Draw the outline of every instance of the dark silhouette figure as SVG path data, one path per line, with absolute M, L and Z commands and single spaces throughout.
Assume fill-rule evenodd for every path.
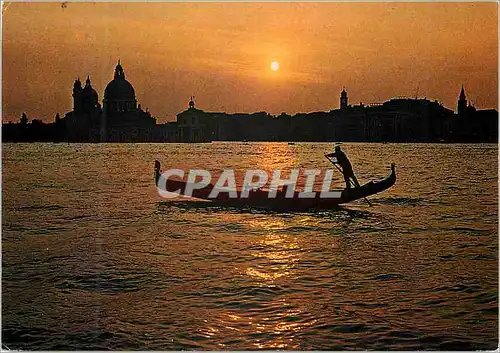
M 335 157 L 337 161 L 333 161 L 334 165 L 336 163 L 340 165 L 343 174 L 347 189 L 351 189 L 351 178 L 355 187 L 361 187 L 353 171 L 352 166 L 348 158 L 345 153 L 341 150 L 340 146 L 335 146 L 335 152 L 325 155 L 329 158 Z

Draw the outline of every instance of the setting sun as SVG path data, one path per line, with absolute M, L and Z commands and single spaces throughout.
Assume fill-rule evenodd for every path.
M 279 67 L 279 63 L 277 61 L 273 61 L 271 64 L 271 70 L 274 71 L 278 71 Z

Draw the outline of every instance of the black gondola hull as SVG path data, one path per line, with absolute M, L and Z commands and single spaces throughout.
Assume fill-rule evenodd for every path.
M 286 198 L 286 189 L 278 191 L 274 198 L 270 198 L 268 190 L 260 189 L 251 191 L 247 197 L 241 197 L 241 191 L 237 191 L 237 198 L 231 198 L 228 192 L 221 192 L 214 198 L 210 198 L 210 194 L 214 188 L 214 184 L 209 184 L 202 188 L 192 190 L 191 197 L 210 201 L 218 205 L 222 205 L 238 207 L 259 207 L 277 209 L 299 210 L 316 209 L 325 209 L 334 208 L 342 204 L 365 198 L 372 195 L 382 192 L 395 184 L 396 178 L 395 165 L 392 163 L 390 174 L 382 180 L 376 181 L 371 181 L 356 188 L 340 190 L 331 190 L 337 194 L 337 197 L 322 198 L 318 192 L 314 198 L 303 198 L 299 197 L 300 192 L 295 191 L 291 198 Z M 161 181 L 160 161 L 155 161 L 155 183 L 159 190 L 181 195 L 185 194 L 187 183 L 182 180 L 169 179 Z

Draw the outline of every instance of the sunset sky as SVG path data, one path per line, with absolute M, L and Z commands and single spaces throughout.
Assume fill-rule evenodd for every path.
M 69 3 L 64 7 L 60 3 L 8 3 L 3 6 L 3 121 L 16 121 L 24 110 L 30 119 L 38 117 L 47 122 L 53 121 L 56 111 L 62 115 L 72 109 L 72 87 L 76 75 L 84 81 L 88 73 L 101 101 L 105 86 L 112 78 L 119 57 L 127 78 L 134 86 L 138 102 L 149 109 L 159 122 L 175 119 L 175 114 L 186 108 L 190 96 L 195 95 L 198 108 L 208 111 L 243 112 L 266 111 L 274 114 L 332 110 L 338 108 L 340 92 L 345 85 L 351 104 L 379 102 L 395 96 L 417 96 L 440 100 L 445 106 L 455 110 L 460 87 L 464 84 L 468 98 L 479 108 L 496 108 L 498 104 L 498 68 L 497 3 L 84 3 Z

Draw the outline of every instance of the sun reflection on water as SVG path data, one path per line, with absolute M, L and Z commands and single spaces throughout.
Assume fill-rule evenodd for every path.
M 254 259 L 245 271 L 245 274 L 252 278 L 264 282 L 259 285 L 265 285 L 271 283 L 280 278 L 289 276 L 293 270 L 293 266 L 299 259 L 301 249 L 297 241 L 296 237 L 286 234 L 281 233 L 281 230 L 286 229 L 286 222 L 282 219 L 265 219 L 261 220 L 253 220 L 249 227 L 258 228 L 265 233 L 252 244 L 250 254 Z
M 293 298 L 287 298 L 286 289 L 294 280 L 295 267 L 300 260 L 303 249 L 299 238 L 287 231 L 288 223 L 286 218 L 274 216 L 266 216 L 261 218 L 254 218 L 245 225 L 258 235 L 253 237 L 248 247 L 249 261 L 241 267 L 240 274 L 249 285 L 248 296 L 245 297 L 245 301 L 255 304 L 244 311 L 236 311 L 226 312 L 224 319 L 224 329 L 244 335 L 252 334 L 254 349 L 281 349 L 300 348 L 295 340 L 296 334 L 315 322 L 302 320 L 304 312 L 295 306 Z M 258 304 L 265 303 L 266 308 L 271 308 L 264 312 Z

